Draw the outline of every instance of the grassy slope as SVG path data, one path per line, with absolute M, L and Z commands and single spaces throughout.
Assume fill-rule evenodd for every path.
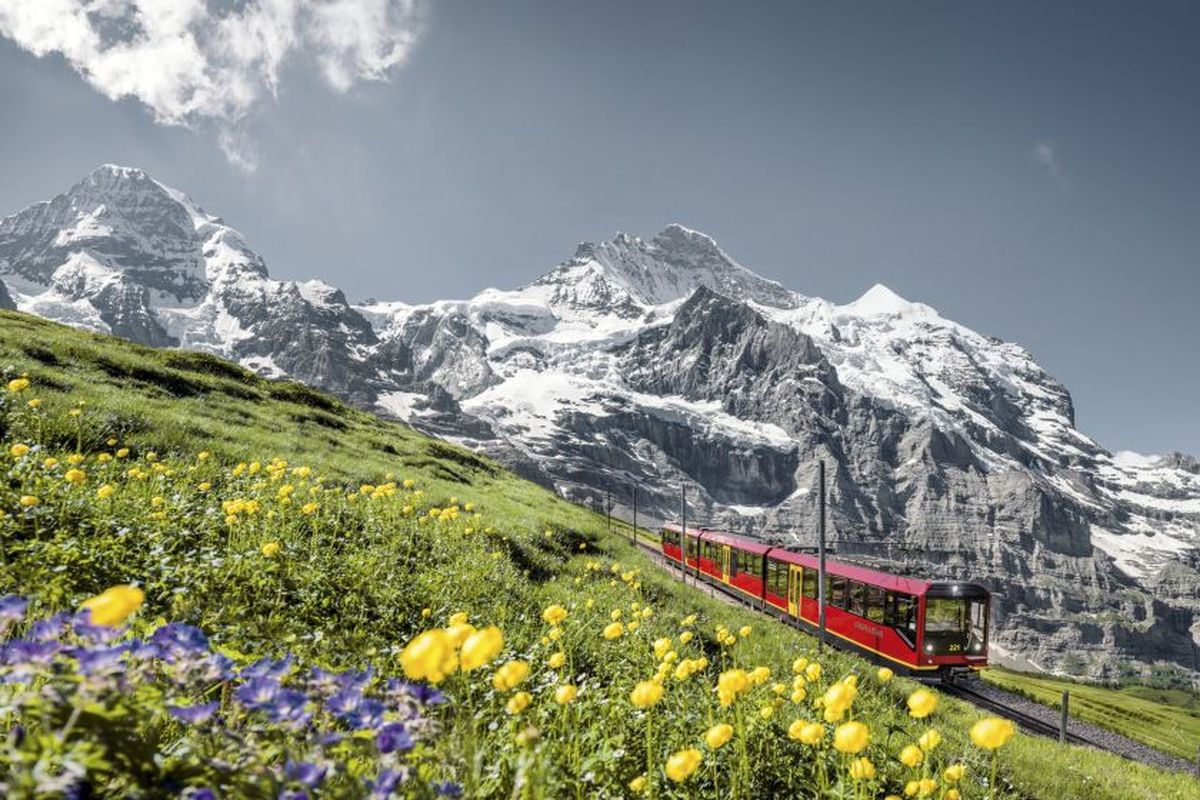
M 1195 758 L 1200 741 L 1200 697 L 1187 691 L 1136 686 L 1113 688 L 1091 685 L 1048 676 L 994 669 L 984 672 L 984 678 L 994 684 L 1020 693 L 1036 701 L 1059 709 L 1063 690 L 1070 692 L 1069 711 L 1073 717 L 1110 729 L 1163 751 L 1188 760 Z
M 601 518 L 514 477 L 487 460 L 346 407 L 299 386 L 264 381 L 226 362 L 192 354 L 148 350 L 106 337 L 90 336 L 20 314 L 0 313 L 0 364 L 12 375 L 27 370 L 48 412 L 40 440 L 67 451 L 97 452 L 111 435 L 134 447 L 187 457 L 206 449 L 225 464 L 277 455 L 322 470 L 332 484 L 380 480 L 384 472 L 412 478 L 432 497 L 465 496 L 486 509 L 488 522 L 507 533 L 503 548 L 480 544 L 400 561 L 403 539 L 337 540 L 338 554 L 317 553 L 290 577 L 289 595 L 260 592 L 260 576 L 216 562 L 204 570 L 183 558 L 172 566 L 192 584 L 190 593 L 170 595 L 168 575 L 156 577 L 162 591 L 148 591 L 150 611 L 198 621 L 226 644 L 257 652 L 289 649 L 332 664 L 375 662 L 393 671 L 395 647 L 421 628 L 420 609 L 429 605 L 438 616 L 460 608 L 500 623 L 515 644 L 535 646 L 541 627 L 536 613 L 546 602 L 575 600 L 579 590 L 558 576 L 585 575 L 584 560 L 599 556 L 643 568 L 644 593 L 664 620 L 699 611 L 709 631 L 715 623 L 753 624 L 771 633 L 746 640 L 745 656 L 785 674 L 793 657 L 812 654 L 813 640 L 793 630 L 769 625 L 751 612 L 731 608 L 677 586 L 621 538 L 605 534 Z M 1003 774 L 1019 796 L 1039 798 L 1191 798 L 1198 785 L 1185 776 L 1168 775 L 1103 754 L 1019 736 L 1003 753 Z M 173 554 L 146 553 L 96 533 L 94 551 L 79 552 L 79 537 L 55 536 L 23 560 L 10 551 L 0 590 L 33 594 L 47 605 L 69 605 L 109 582 L 143 578 Z M 876 693 L 864 694 L 862 711 L 907 739 L 924 729 L 903 715 L 903 698 L 913 685 L 898 680 Z M 936 722 L 945 735 L 944 752 L 959 754 L 978 770 L 984 764 L 964 736 L 977 711 L 944 697 Z M 873 668 L 840 653 L 822 658 L 827 672 L 873 674 Z M 610 665 L 594 643 L 580 644 L 600 678 L 620 680 L 620 664 Z M 61 412 L 76 401 L 86 402 L 86 425 L 73 422 Z M 619 601 L 618 589 L 596 588 L 597 608 Z M 967 797 L 980 797 L 979 789 L 968 786 Z

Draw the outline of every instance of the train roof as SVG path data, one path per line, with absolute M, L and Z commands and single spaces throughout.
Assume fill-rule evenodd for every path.
M 910 595 L 921 596 L 931 592 L 937 596 L 968 596 L 979 592 L 986 594 L 988 590 L 976 584 L 952 582 L 934 582 L 897 575 L 841 562 L 826 558 L 826 574 L 842 577 Z M 767 545 L 744 536 L 716 530 L 688 528 L 687 535 L 739 548 L 756 555 L 766 555 L 770 558 L 782 562 L 817 569 L 818 558 L 815 554 L 795 552 L 782 547 Z M 675 523 L 666 523 L 663 528 L 678 532 L 682 529 Z

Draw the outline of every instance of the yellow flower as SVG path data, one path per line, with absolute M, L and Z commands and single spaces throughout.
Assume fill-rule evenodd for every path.
M 64 478 L 67 482 L 78 485 L 84 483 L 87 477 L 84 471 L 73 467 L 64 474 Z
M 818 723 L 812 722 L 803 725 L 798 733 L 798 739 L 804 744 L 811 746 L 815 746 L 823 740 L 825 735 L 825 727 Z
M 798 676 L 802 675 L 809 662 L 807 658 L 803 657 L 797 657 L 792 664 L 792 672 Z
M 920 747 L 913 745 L 908 745 L 903 748 L 898 757 L 901 763 L 909 767 L 918 767 L 924 760 L 924 755 Z
M 752 626 L 746 625 L 740 628 L 738 633 L 741 638 L 746 638 L 750 636 L 752 632 Z
M 923 797 L 927 796 L 933 793 L 937 786 L 937 781 L 930 778 L 922 778 L 918 783 L 918 796 Z
M 642 793 L 645 789 L 648 782 L 645 775 L 639 775 L 633 779 L 628 783 L 628 787 L 633 793 L 638 794 Z
M 612 622 L 604 628 L 602 634 L 605 639 L 612 640 L 620 637 L 624 632 L 624 626 L 619 622 Z
M 201 482 L 197 487 L 200 492 L 208 492 L 211 488 L 211 482 Z
M 454 647 L 461 647 L 468 637 L 472 635 L 476 632 L 476 627 L 468 623 L 453 624 L 446 628 L 446 632 L 450 637 Z
M 499 668 L 494 675 L 492 683 L 495 689 L 502 692 L 511 690 L 525 681 L 529 674 L 530 668 L 526 661 L 514 660 L 506 663 Z
M 622 609 L 618 608 L 613 610 L 610 614 L 610 618 L 614 621 L 616 621 L 620 619 L 622 615 Z
M 43 467 L 46 469 L 52 469 L 58 465 L 58 459 L 53 457 L 48 457 L 43 460 Z
M 138 587 L 126 585 L 113 586 L 100 594 L 85 601 L 80 608 L 90 611 L 90 619 L 93 624 L 107 626 L 119 625 L 140 608 L 144 602 L 144 592 Z
M 912 797 L 916 795 L 920 788 L 920 784 L 919 781 L 914 780 L 906 783 L 904 790 L 904 795 L 907 797 Z
M 852 761 L 849 768 L 850 776 L 855 780 L 870 780 L 876 776 L 876 770 L 872 762 L 867 757 L 861 757 Z
M 8 392 L 19 393 L 28 389 L 30 382 L 27 378 L 21 377 L 9 381 L 7 385 Z
M 770 678 L 770 669 L 764 666 L 757 666 L 748 674 L 748 678 L 753 685 L 757 686 L 765 684 Z
M 661 637 L 653 642 L 653 650 L 656 658 L 662 659 L 672 648 L 672 643 L 670 639 L 665 637 Z
M 640 623 L 636 620 L 631 620 L 628 624 L 626 628 L 630 633 L 635 632 L 638 628 Z
M 823 706 L 828 710 L 839 716 L 847 710 L 856 698 L 857 692 L 855 687 L 844 682 L 839 682 L 830 686 L 825 692 L 822 697 Z
M 550 641 L 558 641 L 562 636 L 562 627 L 552 627 L 548 634 L 546 638 Z
M 680 622 L 681 626 L 685 627 L 689 627 L 695 624 L 697 618 L 697 614 L 691 614 L 684 618 Z
M 935 729 L 931 729 L 919 737 L 918 744 L 925 753 L 928 753 L 938 746 L 942 739 L 940 732 Z
M 566 663 L 566 655 L 561 651 L 557 651 L 549 657 L 547 662 L 549 667 L 552 669 L 559 669 Z
M 27 454 L 30 449 L 29 445 L 22 443 L 16 443 L 11 446 L 9 450 L 10 454 L 13 458 L 20 458 Z
M 303 515 L 311 515 L 315 513 L 320 509 L 320 505 L 315 502 L 308 502 L 300 508 Z
M 456 612 L 449 617 L 448 622 L 449 626 L 461 625 L 467 623 L 469 618 L 467 612 Z
M 946 768 L 943 774 L 944 779 L 948 783 L 955 783 L 962 779 L 965 773 L 965 766 L 962 764 L 955 764 Z
M 881 667 L 877 672 L 877 678 L 880 683 L 888 683 L 894 676 L 894 671 L 886 667 Z
M 446 630 L 434 629 L 420 634 L 407 644 L 399 656 L 400 663 L 407 677 L 414 680 L 424 680 L 436 684 L 457 669 L 458 661 L 452 640 Z
M 115 489 L 111 484 L 104 484 L 97 489 L 96 494 L 97 498 L 101 500 L 108 499 L 114 493 Z
M 41 406 L 43 401 L 38 398 L 33 398 L 27 402 L 27 406 L 32 409 L 36 410 Z
M 556 702 L 561 705 L 566 705 L 572 702 L 576 699 L 578 692 L 578 688 L 572 684 L 565 684 L 558 687 L 555 692 L 554 697 Z
M 733 733 L 733 725 L 721 723 L 710 727 L 705 734 L 705 741 L 709 747 L 715 750 L 720 748 L 728 742 L 731 738 Z
M 25 495 L 20 497 L 19 502 L 20 505 L 26 508 L 31 508 L 39 505 L 40 501 L 38 497 L 30 495 Z
M 915 718 L 921 719 L 929 716 L 935 710 L 938 703 L 938 696 L 926 689 L 922 688 L 913 692 L 909 697 L 907 701 L 910 715 Z
M 698 768 L 703 758 L 702 754 L 698 749 L 690 748 L 672 754 L 666 762 L 665 771 L 668 777 L 676 783 L 681 783 L 687 780 Z
M 490 663 L 500 652 L 503 646 L 503 637 L 499 628 L 494 625 L 470 634 L 462 643 L 460 662 L 463 671 L 471 671 Z
M 545 622 L 552 626 L 556 626 L 562 623 L 568 615 L 567 610 L 560 605 L 555 604 L 548 607 L 543 611 L 542 617 Z
M 820 680 L 822 673 L 822 669 L 819 663 L 814 662 L 807 665 L 804 670 L 805 677 L 810 682 L 815 682 Z
M 635 707 L 642 708 L 648 708 L 658 703 L 661 698 L 663 693 L 663 689 L 661 685 L 652 681 L 642 681 L 637 684 L 630 695 L 630 701 Z
M 942 800 L 961 800 L 961 795 L 958 789 L 952 788 L 945 791 Z
M 79 453 L 73 453 L 67 457 L 67 462 L 73 466 L 83 462 L 86 457 Z
M 1016 732 L 1014 724 L 1009 720 L 996 717 L 989 717 L 977 722 L 970 730 L 970 738 L 978 747 L 989 750 L 995 750 L 1007 743 Z
M 770 705 L 764 705 L 759 710 L 759 716 L 762 720 L 766 721 L 770 720 L 774 713 L 774 706 Z
M 834 747 L 840 752 L 852 754 L 857 754 L 868 746 L 870 739 L 869 730 L 865 724 L 855 721 L 850 721 L 841 725 L 835 730 L 834 739 Z
M 680 634 L 679 639 L 680 643 L 684 645 L 688 644 L 694 638 L 694 634 L 690 631 L 685 631 Z
M 267 558 L 275 558 L 281 551 L 282 547 L 279 541 L 269 541 L 271 542 L 264 543 L 261 548 L 261 554 Z
M 807 691 L 802 687 L 798 687 L 793 690 L 790 696 L 791 702 L 798 704 L 803 702 L 807 697 Z
M 517 715 L 527 708 L 532 700 L 532 696 L 528 692 L 522 691 L 514 694 L 507 702 L 505 708 L 507 713 L 511 715 Z

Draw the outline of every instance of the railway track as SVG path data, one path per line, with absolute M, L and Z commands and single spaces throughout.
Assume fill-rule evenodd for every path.
M 1149 763 L 1159 767 L 1176 771 L 1191 771 L 1195 768 L 1190 763 L 1165 754 L 1113 732 L 1071 720 L 1065 738 L 1066 742 L 1074 745 L 1085 746 L 1112 753 L 1140 763 Z M 1023 711 L 994 697 L 986 695 L 967 684 L 937 682 L 938 690 L 971 704 L 987 712 L 1010 720 L 1017 724 L 1023 732 L 1056 740 L 1060 738 L 1059 724 Z M 721 586 L 704 579 L 695 584 L 697 588 L 705 587 L 710 595 L 730 603 L 751 608 L 776 621 L 781 619 Z M 637 543 L 660 567 L 676 574 L 682 573 L 679 566 L 666 560 L 659 549 L 650 542 L 638 538 Z M 1011 703 L 1024 705 L 1032 711 L 1054 713 L 1049 707 L 1037 706 L 1015 695 Z M 1072 727 L 1089 729 L 1095 736 L 1085 736 L 1072 731 Z M 999 689 L 989 690 L 996 694 L 1009 694 Z

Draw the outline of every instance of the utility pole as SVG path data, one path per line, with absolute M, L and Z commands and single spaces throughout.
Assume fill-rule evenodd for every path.
M 1069 701 L 1069 691 L 1064 690 L 1062 694 L 1060 727 L 1059 732 L 1059 739 L 1060 743 L 1066 743 L 1067 734 Z
M 826 639 L 826 503 L 826 481 L 825 464 L 823 460 L 819 462 L 818 477 L 818 531 L 819 535 L 818 550 L 818 582 L 819 628 L 818 651 L 823 652 Z
M 681 484 L 680 506 L 681 514 L 681 528 L 682 532 L 681 541 L 681 553 L 682 557 L 681 566 L 681 578 L 686 586 L 688 549 L 690 541 L 687 533 L 686 500 L 686 486 Z
M 611 484 L 610 482 L 606 488 L 606 503 L 607 527 L 610 534 L 612 530 L 612 509 Z
M 637 491 L 638 489 L 636 481 L 632 486 L 632 542 L 636 548 L 637 542 Z

